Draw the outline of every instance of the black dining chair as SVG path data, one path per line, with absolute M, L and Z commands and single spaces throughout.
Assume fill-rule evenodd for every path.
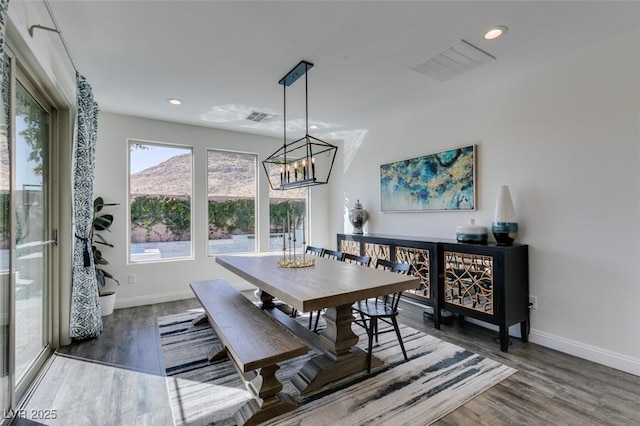
M 323 257 L 334 258 L 332 259 L 341 260 L 346 263 L 351 263 L 364 266 L 369 266 L 371 261 L 371 256 L 361 256 L 355 255 L 348 253 L 343 253 L 338 251 L 334 251 L 327 249 L 323 249 Z M 316 317 L 315 324 L 313 328 L 314 332 L 317 332 L 318 325 L 321 311 L 316 311 Z M 312 318 L 310 318 L 309 329 L 311 329 Z M 313 315 L 313 311 L 310 315 L 312 317 Z
M 369 256 L 362 256 L 356 255 L 349 253 L 344 253 L 344 257 L 343 261 L 346 263 L 352 263 L 360 265 L 369 267 L 371 262 L 371 257 Z
M 327 258 L 339 261 L 344 261 L 345 253 L 339 251 L 323 248 L 321 253 L 321 257 Z M 308 328 L 316 333 L 317 331 L 320 316 L 323 310 L 319 310 L 310 312 L 309 319 L 309 324 Z M 315 323 L 314 325 L 313 320 L 314 312 L 316 316 Z
M 338 251 L 327 249 L 322 249 L 322 253 L 321 255 L 322 257 L 340 261 L 344 260 L 345 253 Z
M 318 256 L 318 257 L 322 256 L 324 249 L 319 247 L 310 246 L 306 246 L 305 253 L 313 256 Z M 291 312 L 290 316 L 294 318 L 298 316 L 298 312 L 295 308 L 291 308 Z M 313 313 L 311 313 L 309 323 L 309 329 L 311 329 L 312 320 L 311 317 Z
M 323 250 L 325 249 L 321 248 L 312 246 L 307 246 L 306 249 L 306 254 L 310 254 L 314 256 L 322 256 Z
M 309 254 L 309 255 L 321 257 L 323 254 L 325 249 L 323 248 L 312 246 L 307 246 L 305 250 L 305 254 Z M 298 313 L 298 311 L 294 308 L 292 308 L 291 313 L 291 317 L 297 317 Z M 313 320 L 312 318 L 313 316 L 313 312 L 310 313 L 309 324 L 309 329 L 311 329 Z M 316 318 L 316 324 L 315 328 L 317 328 L 317 324 L 318 320 Z
M 408 359 L 399 328 L 397 320 L 398 312 L 398 305 L 403 292 L 401 291 L 393 294 L 370 300 L 364 300 L 356 302 L 353 306 L 353 310 L 360 316 L 359 320 L 353 321 L 357 324 L 364 327 L 367 332 L 368 336 L 367 372 L 370 373 L 371 369 L 371 359 L 372 355 L 373 339 L 378 343 L 378 334 L 395 331 L 396 335 L 404 356 L 406 362 Z M 411 270 L 411 265 L 407 263 L 387 261 L 379 258 L 376 262 L 376 269 L 382 269 L 404 274 L 409 274 Z M 378 324 L 378 320 L 393 326 L 393 329 L 379 331 Z

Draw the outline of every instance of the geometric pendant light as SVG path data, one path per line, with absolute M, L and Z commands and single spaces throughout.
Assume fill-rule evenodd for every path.
M 272 190 L 282 190 L 326 184 L 329 179 L 338 147 L 309 135 L 308 116 L 308 82 L 307 71 L 314 66 L 311 62 L 301 61 L 278 82 L 283 85 L 284 99 L 284 142 L 282 147 L 265 159 L 262 163 Z M 305 76 L 305 136 L 287 144 L 286 101 L 286 88 L 303 75 Z

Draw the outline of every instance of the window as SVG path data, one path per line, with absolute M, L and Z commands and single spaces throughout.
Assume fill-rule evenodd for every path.
M 256 206 L 257 184 L 256 176 L 257 164 L 257 155 L 251 154 L 213 150 L 208 150 L 208 169 L 207 180 L 208 196 L 208 255 L 213 255 L 225 253 L 250 252 L 256 251 Z
M 307 210 L 308 187 L 285 190 L 270 190 L 269 197 L 270 215 L 270 236 L 269 249 L 282 251 L 284 245 L 293 247 L 293 241 L 283 241 L 283 232 L 289 222 L 290 230 L 295 232 L 295 248 L 303 248 L 303 235 L 304 233 L 305 245 L 309 245 L 309 225 Z M 304 226 L 305 232 L 302 231 Z
M 129 262 L 142 262 L 192 257 L 191 231 L 192 217 L 192 149 L 187 147 L 151 143 L 132 140 L 129 143 L 129 180 L 130 234 Z

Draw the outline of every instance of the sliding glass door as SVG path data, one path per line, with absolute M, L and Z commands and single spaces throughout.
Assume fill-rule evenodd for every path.
M 0 333 L 0 410 L 13 409 L 48 356 L 51 343 L 51 296 L 52 276 L 51 251 L 54 244 L 51 229 L 50 187 L 51 179 L 49 155 L 51 144 L 50 124 L 51 114 L 47 104 L 23 72 L 17 70 L 12 58 L 5 56 L 3 63 L 2 81 L 0 85 Z
M 0 402 L 3 412 L 10 407 L 11 390 L 10 363 L 10 339 L 12 326 L 10 312 L 10 303 L 12 291 L 11 272 L 10 266 L 11 262 L 10 250 L 12 245 L 11 220 L 11 163 L 9 129 L 9 62 L 7 58 L 0 58 L 3 78 L 0 84 Z
M 15 273 L 15 282 L 16 330 L 20 330 L 15 337 L 16 362 L 15 366 L 16 378 L 19 383 L 47 346 L 50 340 L 48 333 L 50 273 L 49 268 L 50 250 L 53 242 L 50 238 L 49 215 L 49 189 L 48 150 L 50 134 L 50 114 L 21 81 L 17 81 L 16 88 L 15 128 L 13 133 L 15 137 L 15 182 L 13 188 L 15 204 L 15 222 L 14 235 L 16 254 L 14 265 Z

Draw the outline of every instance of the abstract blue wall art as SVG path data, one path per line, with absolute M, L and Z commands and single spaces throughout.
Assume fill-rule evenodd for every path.
M 381 209 L 386 212 L 409 211 L 475 210 L 475 145 L 459 148 L 392 163 L 380 165 Z

